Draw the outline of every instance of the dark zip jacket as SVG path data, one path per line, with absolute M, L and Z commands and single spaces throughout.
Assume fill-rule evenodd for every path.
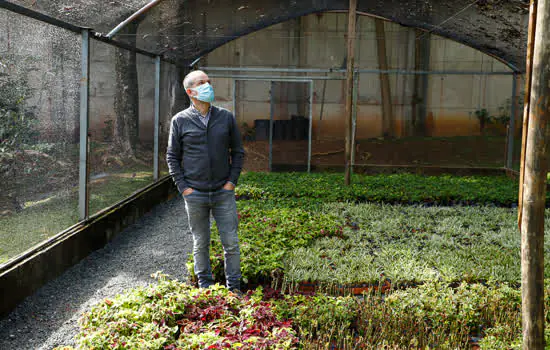
M 205 191 L 212 191 L 220 188 L 229 181 L 236 185 L 244 162 L 244 152 L 239 131 L 235 118 L 231 112 L 222 108 L 211 106 L 210 115 L 207 128 L 203 123 L 199 112 L 191 106 L 172 117 L 166 157 L 170 173 L 180 193 L 189 188 Z

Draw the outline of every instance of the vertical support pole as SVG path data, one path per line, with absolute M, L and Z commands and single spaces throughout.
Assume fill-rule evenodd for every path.
M 82 29 L 81 61 L 81 71 L 82 69 L 80 84 L 80 119 L 79 170 L 79 216 L 80 220 L 84 220 L 88 218 L 89 213 L 88 190 L 88 145 L 89 111 L 89 93 L 90 49 L 90 41 L 89 37 L 90 31 L 87 29 Z
M 411 104 L 412 108 L 412 116 L 413 134 L 416 136 L 429 136 L 430 130 L 428 130 L 426 121 L 427 117 L 428 92 L 429 78 L 428 73 L 414 74 L 414 87 Z M 429 32 L 424 32 L 417 28 L 415 35 L 416 35 L 415 44 L 414 70 L 426 72 L 430 70 L 430 48 L 431 36 Z
M 354 76 L 353 93 L 352 112 L 352 138 L 351 161 L 351 173 L 353 174 L 355 162 L 356 152 L 356 134 L 357 116 L 357 112 L 358 90 L 358 82 L 359 74 Z
M 233 79 L 232 90 L 232 106 L 233 110 L 232 111 L 236 119 L 238 120 L 237 117 L 236 100 L 236 87 L 237 83 L 236 79 Z
M 314 92 L 313 87 L 313 83 L 312 79 L 309 83 L 309 117 L 308 138 L 308 153 L 307 168 L 307 172 L 310 173 L 311 171 L 312 146 L 312 125 L 313 111 L 312 113 L 313 107 L 313 96 Z
M 391 89 L 389 75 L 387 72 L 388 68 L 385 31 L 384 26 L 384 21 L 380 19 L 375 19 L 375 23 L 378 58 L 379 69 L 385 72 L 379 74 L 382 103 L 382 129 L 383 137 L 394 136 L 394 130 L 393 113 L 391 99 Z
M 154 181 L 158 181 L 159 177 L 159 134 L 160 112 L 160 90 L 161 68 L 161 61 L 160 56 L 156 56 L 155 61 L 155 86 L 154 109 L 154 158 L 154 162 L 153 177 Z
M 348 24 L 347 41 L 347 58 L 346 81 L 345 93 L 346 99 L 345 109 L 346 121 L 345 152 L 345 175 L 344 179 L 345 185 L 350 185 L 351 181 L 351 160 L 352 136 L 351 138 L 352 130 L 352 101 L 354 72 L 354 66 L 356 30 L 356 18 L 357 0 L 350 0 L 349 3 Z
M 274 120 L 273 122 L 274 114 L 274 104 L 273 100 L 274 92 L 274 83 L 272 80 L 270 83 L 270 113 L 269 134 L 269 152 L 268 171 L 271 172 L 272 170 L 272 163 L 273 143 L 273 126 Z
M 523 209 L 523 196 L 524 184 L 525 162 L 527 138 L 528 126 L 529 126 L 530 104 L 531 85 L 533 65 L 533 56 L 535 36 L 537 9 L 537 0 L 531 0 L 530 5 L 530 10 L 528 30 L 527 55 L 526 62 L 524 100 L 524 105 L 522 131 L 522 143 L 520 163 L 519 193 L 518 198 L 518 227 L 521 232 Z
M 507 141 L 508 141 L 507 147 L 506 168 L 508 169 L 512 169 L 513 163 L 514 146 L 515 124 L 516 103 L 517 83 L 517 74 L 515 71 L 513 75 L 512 90 L 512 95 L 510 111 L 510 116 Z
M 536 20 L 532 61 L 532 69 L 527 137 L 526 141 L 522 199 L 521 238 L 522 312 L 523 338 L 523 349 L 545 349 L 544 277 L 544 224 L 548 162 L 550 119 L 550 88 L 548 81 L 550 73 L 550 0 L 540 0 L 530 2 L 536 6 Z

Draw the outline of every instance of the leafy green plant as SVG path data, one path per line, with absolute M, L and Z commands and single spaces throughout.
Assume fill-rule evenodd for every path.
M 391 292 L 384 296 L 376 293 L 365 293 L 362 298 L 336 297 L 320 294 L 309 296 L 298 294 L 281 294 L 274 289 L 260 287 L 241 298 L 218 284 L 208 289 L 197 289 L 157 272 L 157 282 L 146 287 L 140 287 L 102 301 L 80 318 L 80 331 L 76 338 L 79 349 L 105 348 L 128 349 L 140 348 L 157 349 L 233 348 L 246 349 L 322 349 L 330 345 L 345 349 L 410 348 L 467 348 L 472 338 L 481 339 L 481 348 L 512 348 L 521 334 L 520 304 L 520 291 L 505 284 L 461 284 L 454 287 L 439 283 L 429 283 L 413 288 Z
M 509 98 L 504 101 L 504 103 L 498 107 L 498 112 L 495 114 L 490 114 L 488 110 L 484 108 L 475 111 L 474 115 L 478 118 L 480 126 L 480 131 L 483 135 L 488 132 L 490 128 L 495 129 L 494 131 L 501 134 L 505 132 L 511 118 L 512 108 L 512 98 Z M 516 102 L 516 110 L 522 110 L 523 106 L 523 92 Z
M 478 341 L 482 349 L 515 348 L 521 338 L 519 276 L 519 240 L 516 227 L 516 210 L 491 206 L 426 206 L 425 202 L 450 203 L 514 203 L 515 182 L 503 177 L 426 177 L 411 175 L 368 177 L 357 176 L 353 187 L 343 187 L 339 174 L 262 174 L 248 173 L 243 175 L 238 204 L 243 276 L 249 287 L 271 281 L 286 294 L 268 287 L 250 290 L 242 300 L 218 285 L 211 289 L 201 290 L 159 276 L 157 285 L 137 289 L 103 302 L 83 317 L 79 339 L 82 348 L 115 346 L 121 349 L 148 346 L 152 348 L 215 348 L 223 346 L 259 348 L 272 341 L 271 348 L 324 349 L 334 347 L 343 349 L 466 348 Z M 296 292 L 301 282 L 314 282 L 324 287 L 316 290 L 341 293 L 345 286 L 379 285 L 390 280 L 394 289 L 365 291 L 361 297 L 335 297 L 320 293 L 305 295 Z M 223 282 L 223 254 L 216 227 L 212 226 L 212 263 L 216 281 Z M 274 328 L 260 337 L 257 333 L 267 319 Z M 550 291 L 546 291 L 546 316 L 550 321 Z M 247 327 L 236 331 L 236 323 L 244 319 Z M 255 335 L 243 340 L 250 328 Z M 192 274 L 192 260 L 188 259 L 188 267 Z M 404 202 L 418 205 L 395 205 Z M 377 203 L 357 203 L 370 200 Z M 550 229 L 549 220 L 544 229 Z
M 430 207 L 378 204 L 362 204 L 330 203 L 317 212 L 328 212 L 343 218 L 345 227 L 342 238 L 324 238 L 314 240 L 309 246 L 292 248 L 284 258 L 284 285 L 295 286 L 302 281 L 317 282 L 320 286 L 330 284 L 334 287 L 341 285 L 366 284 L 376 286 L 383 280 L 389 280 L 394 287 L 412 286 L 429 281 L 442 281 L 448 283 L 496 281 L 518 284 L 520 280 L 520 244 L 516 223 L 516 210 L 496 207 Z M 550 242 L 545 247 L 550 250 Z
M 105 299 L 80 318 L 81 331 L 77 337 L 78 347 L 86 349 L 207 349 L 237 348 L 242 349 L 295 349 L 298 340 L 292 326 L 292 321 L 278 319 L 270 303 L 262 301 L 261 291 L 242 298 L 230 292 L 224 287 L 217 285 L 207 289 L 197 289 L 177 281 L 168 279 L 166 275 L 156 273 L 157 283 L 149 286 L 128 291 L 111 299 Z
M 358 325 L 359 333 L 363 335 L 375 334 L 379 342 L 383 339 L 391 344 L 410 347 L 413 343 L 415 348 L 433 347 L 442 348 L 464 348 L 468 346 L 470 336 L 480 337 L 489 329 L 499 322 L 506 320 L 515 331 L 521 329 L 519 320 L 521 300 L 519 291 L 506 285 L 491 284 L 487 285 L 477 284 L 470 285 L 464 283 L 455 288 L 437 283 L 429 283 L 418 287 L 392 293 L 385 298 L 383 304 L 372 298 L 361 304 L 362 308 Z
M 475 176 L 463 177 L 447 175 L 437 176 L 425 176 L 412 174 L 370 175 L 354 175 L 353 186 L 344 186 L 342 174 L 316 173 L 312 174 L 296 173 L 287 174 L 275 173 L 256 173 L 248 172 L 242 176 L 241 184 L 237 189 L 237 197 L 242 200 L 267 199 L 273 200 L 290 199 L 304 199 L 315 202 L 375 202 L 379 203 L 404 204 L 470 205 L 491 204 L 502 206 L 510 206 L 517 202 L 518 185 L 516 181 L 503 176 Z
M 357 316 L 357 309 L 360 301 L 352 297 L 334 297 L 322 294 L 318 294 L 310 296 L 295 294 L 293 295 L 283 295 L 281 299 L 271 301 L 273 305 L 274 312 L 281 319 L 291 319 L 302 341 L 306 339 L 318 339 L 323 336 L 326 339 L 329 334 L 328 340 L 335 340 L 337 334 L 342 334 L 348 332 L 353 326 Z
M 241 255 L 241 271 L 244 283 L 266 283 L 282 271 L 285 254 L 291 249 L 309 245 L 314 239 L 322 237 L 340 236 L 343 230 L 341 220 L 333 215 L 323 214 L 316 214 L 296 208 L 261 209 L 243 204 L 239 204 L 239 231 Z M 223 251 L 216 225 L 212 225 L 211 265 L 216 281 L 223 282 Z M 194 276 L 193 268 L 189 270 L 190 274 Z M 192 261 L 191 255 L 188 261 Z M 193 265 L 189 263 L 189 268 Z
M 242 124 L 241 131 L 241 136 L 243 139 L 244 140 L 253 140 L 254 138 L 255 129 L 248 124 L 247 122 L 243 122 Z
M 480 132 L 483 133 L 487 125 L 491 122 L 491 118 L 487 109 L 483 108 L 484 109 L 477 110 L 473 113 L 478 119 L 479 120 Z

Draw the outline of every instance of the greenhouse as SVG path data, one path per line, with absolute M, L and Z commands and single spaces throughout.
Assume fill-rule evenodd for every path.
M 410 348 L 475 349 L 543 348 L 549 304 L 544 233 L 550 222 L 545 220 L 547 159 L 546 122 L 550 113 L 550 90 L 543 82 L 550 70 L 543 57 L 549 57 L 550 4 L 520 0 L 489 1 L 351 1 L 85 0 L 0 0 L 0 284 L 1 288 L 0 349 L 406 349 Z M 176 122 L 183 110 L 198 108 L 183 80 L 196 70 L 204 71 L 216 93 L 205 124 L 208 131 L 219 109 L 232 115 L 230 164 L 236 165 L 235 148 L 244 150 L 243 167 L 227 181 L 234 186 L 240 256 L 240 292 L 225 286 L 228 261 L 224 225 L 213 210 L 208 216 L 209 256 L 214 285 L 202 289 L 189 199 L 171 163 Z

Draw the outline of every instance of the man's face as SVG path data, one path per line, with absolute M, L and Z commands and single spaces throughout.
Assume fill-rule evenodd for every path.
M 190 97 L 194 97 L 199 93 L 191 89 L 195 88 L 203 84 L 207 83 L 211 84 L 209 77 L 204 73 L 200 73 L 193 79 L 193 83 L 191 84 L 190 88 L 187 89 L 187 93 Z

